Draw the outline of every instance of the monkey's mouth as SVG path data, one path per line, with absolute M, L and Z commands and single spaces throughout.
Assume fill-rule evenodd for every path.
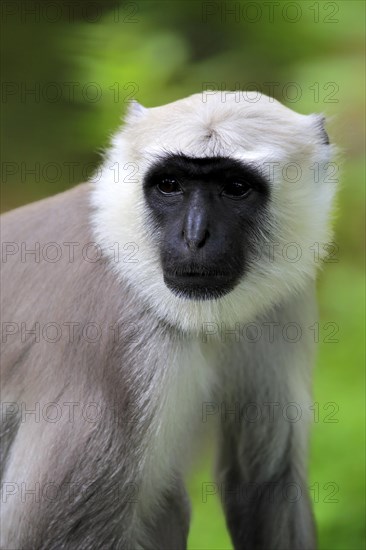
M 211 300 L 220 298 L 229 292 L 234 288 L 236 281 L 232 274 L 223 271 L 202 269 L 189 269 L 185 270 L 166 271 L 164 274 L 164 281 L 167 287 L 177 296 L 188 299 L 195 300 Z
M 196 278 L 194 277 L 201 278 L 225 278 L 230 277 L 230 274 L 226 272 L 215 270 L 206 270 L 191 269 L 187 270 L 184 270 L 167 273 L 170 276 L 179 277 Z

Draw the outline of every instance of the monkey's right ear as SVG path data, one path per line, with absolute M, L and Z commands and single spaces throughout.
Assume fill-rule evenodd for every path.
M 320 133 L 321 139 L 322 144 L 327 145 L 331 144 L 330 143 L 329 138 L 327 131 L 325 129 L 326 117 L 323 115 L 317 115 L 317 125 Z
M 146 114 L 148 109 L 144 107 L 135 100 L 130 100 L 128 105 L 126 114 L 125 115 L 124 119 L 126 123 L 134 122 L 141 118 Z

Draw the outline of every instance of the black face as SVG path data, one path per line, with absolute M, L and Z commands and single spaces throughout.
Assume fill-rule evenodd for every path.
M 145 177 L 144 186 L 145 197 L 160 236 L 160 253 L 165 283 L 172 292 L 180 296 L 197 300 L 218 298 L 232 290 L 244 274 L 253 245 L 258 239 L 258 225 L 269 198 L 269 188 L 267 183 L 254 168 L 247 167 L 237 160 L 221 157 L 192 158 L 181 155 L 173 155 L 164 158 L 152 167 Z

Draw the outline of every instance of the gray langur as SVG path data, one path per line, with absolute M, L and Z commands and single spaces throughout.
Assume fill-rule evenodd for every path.
M 5 214 L 2 218 L 2 470 L 1 543 L 2 549 L 49 550 L 72 549 L 177 550 L 186 548 L 190 509 L 184 482 L 189 462 L 208 425 L 217 435 L 216 485 L 235 550 L 314 550 L 316 536 L 307 485 L 308 430 L 311 412 L 311 369 L 314 353 L 314 334 L 311 328 L 317 320 L 314 286 L 318 263 L 332 234 L 329 223 L 335 185 L 328 171 L 334 148 L 329 144 L 322 115 L 299 115 L 273 99 L 253 93 L 206 93 L 147 110 L 135 102 L 129 108 L 123 128 L 116 133 L 95 180 L 55 196 Z

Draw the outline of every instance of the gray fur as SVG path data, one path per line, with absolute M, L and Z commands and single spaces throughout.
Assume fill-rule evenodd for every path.
M 276 322 L 281 326 L 295 322 L 301 328 L 302 336 L 298 342 L 288 343 L 285 338 L 249 344 L 250 348 L 237 348 L 233 358 L 234 364 L 229 364 L 226 371 L 231 379 L 223 386 L 230 391 L 224 398 L 227 414 L 222 416 L 218 462 L 216 467 L 218 483 L 222 488 L 221 497 L 235 549 L 311 550 L 315 548 L 315 526 L 310 504 L 307 483 L 307 445 L 310 405 L 310 371 L 307 367 L 312 361 L 314 344 L 308 328 L 314 321 L 316 310 L 313 297 L 314 291 L 310 288 L 305 295 L 292 298 L 291 303 L 276 308 L 261 318 L 260 325 Z M 235 409 L 235 403 L 247 404 L 254 403 L 261 408 L 241 415 L 229 413 Z M 296 369 L 303 380 L 293 388 L 288 382 Z M 282 413 L 290 403 L 295 403 L 295 416 Z M 268 403 L 272 404 L 271 413 L 267 413 Z M 256 410 L 260 410 L 260 416 L 256 416 Z M 304 398 L 299 394 L 304 391 Z
M 98 423 L 89 423 L 77 414 L 74 423 L 63 418 L 58 423 L 46 422 L 41 416 L 38 423 L 29 415 L 23 423 L 18 413 L 5 417 L 2 430 L 6 464 L 1 481 L 6 484 L 25 482 L 30 489 L 36 484 L 56 483 L 62 489 L 56 499 L 14 501 L 10 496 L 2 506 L 2 549 L 76 549 L 185 549 L 187 541 L 189 510 L 181 471 L 168 472 L 154 496 L 154 503 L 140 501 L 140 490 L 146 482 L 141 465 L 145 455 L 146 441 L 155 437 L 154 426 L 169 376 L 174 376 L 168 354 L 194 344 L 200 347 L 202 355 L 213 360 L 217 377 L 216 392 L 211 398 L 215 403 L 276 402 L 299 402 L 298 390 L 288 382 L 294 370 L 306 389 L 312 344 L 306 336 L 296 344 L 279 339 L 272 343 L 201 342 L 198 335 L 184 341 L 178 330 L 160 321 L 137 298 L 135 292 L 116 278 L 109 261 L 87 262 L 78 255 L 71 264 L 66 256 L 56 263 L 29 260 L 22 264 L 19 255 L 10 256 L 2 266 L 2 322 L 26 323 L 28 329 L 36 323 L 94 322 L 103 328 L 99 343 L 89 343 L 78 334 L 73 343 L 63 336 L 56 344 L 45 341 L 34 342 L 32 335 L 23 343 L 19 335 L 9 336 L 3 344 L 2 400 L 6 403 L 26 403 L 27 409 L 34 408 L 36 403 L 97 402 L 103 411 Z M 254 424 L 230 419 L 220 422 L 218 478 L 228 489 L 250 483 L 275 482 L 275 504 L 254 494 L 246 502 L 229 496 L 223 503 L 235 549 L 313 550 L 315 546 L 313 521 L 306 490 L 306 458 L 307 420 L 292 424 L 282 419 Z M 89 186 L 83 185 L 58 196 L 4 215 L 2 219 L 2 240 L 6 242 L 49 243 L 78 242 L 82 245 L 95 240 L 90 229 Z M 257 323 L 297 321 L 303 326 L 314 323 L 313 287 L 258 319 Z M 304 495 L 293 506 L 283 499 L 279 487 L 288 481 L 300 484 Z M 135 337 L 115 339 L 109 326 L 128 322 L 138 328 Z

